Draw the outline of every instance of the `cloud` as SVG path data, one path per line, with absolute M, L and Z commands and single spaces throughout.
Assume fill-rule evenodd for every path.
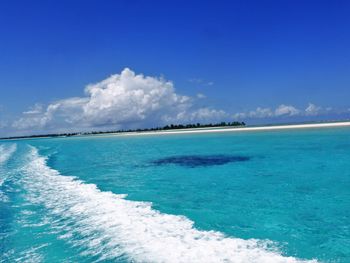
M 12 127 L 20 130 L 23 129 L 34 129 L 55 128 L 59 128 L 64 126 L 64 124 L 70 124 L 74 123 L 79 126 L 83 124 L 83 105 L 87 102 L 87 98 L 80 98 L 70 98 L 58 101 L 54 103 L 48 105 L 45 110 L 41 109 L 42 110 L 30 110 L 23 113 L 23 117 L 13 122 Z M 35 108 L 35 106 L 31 108 L 31 109 Z
M 234 114 L 233 118 L 234 117 L 235 119 L 239 119 L 256 118 L 264 118 L 273 117 L 274 113 L 273 112 L 270 108 L 265 108 L 257 107 L 256 110 L 254 110 L 247 112 L 241 112 Z
M 214 122 L 222 121 L 222 120 L 230 118 L 229 114 L 222 110 L 218 110 L 210 108 L 200 108 L 191 112 L 182 112 L 178 114 L 175 118 L 171 117 L 166 120 L 168 122 L 174 122 L 178 123 L 185 122 L 206 122 L 210 120 Z
M 259 107 L 254 110 L 236 113 L 232 116 L 236 119 L 245 119 L 249 118 L 253 119 L 258 118 L 267 118 L 282 117 L 305 116 L 314 116 L 321 115 L 326 113 L 330 113 L 333 109 L 330 107 L 326 108 L 326 110 L 323 110 L 322 107 L 316 106 L 315 104 L 309 103 L 305 110 L 301 110 L 291 105 L 287 105 L 283 104 L 280 105 L 274 109 L 268 108 L 263 108 Z
M 292 105 L 281 104 L 275 108 L 263 107 L 258 107 L 254 110 L 246 111 L 230 114 L 223 110 L 210 107 L 200 107 L 197 100 L 204 99 L 206 95 L 199 93 L 193 97 L 177 94 L 173 83 L 161 77 L 153 77 L 137 74 L 126 67 L 120 74 L 113 75 L 97 83 L 88 85 L 85 89 L 85 95 L 80 97 L 72 97 L 59 100 L 46 105 L 40 104 L 35 104 L 14 121 L 10 122 L 0 118 L 0 128 L 16 133 L 42 133 L 116 129 L 149 127 L 162 126 L 167 124 L 192 123 L 199 122 L 204 123 L 228 120 L 239 120 L 295 117 L 318 116 L 324 114 L 343 114 L 345 110 L 337 112 L 331 108 L 323 108 L 310 103 L 303 111 Z
M 85 96 L 68 98 L 57 101 L 44 107 L 40 104 L 36 104 L 27 111 L 23 112 L 22 117 L 12 123 L 13 128 L 21 130 L 56 130 L 64 128 L 75 128 L 79 129 L 97 127 L 128 127 L 133 126 L 142 127 L 147 126 L 162 125 L 170 122 L 211 121 L 229 115 L 223 111 L 209 108 L 195 108 L 194 98 L 176 93 L 173 83 L 162 78 L 151 77 L 140 74 L 136 74 L 131 70 L 126 68 L 119 74 L 115 74 L 100 82 L 88 85 L 85 89 Z M 197 97 L 205 96 L 202 94 Z
M 35 104 L 32 108 L 31 106 L 28 111 L 23 112 L 23 114 L 37 114 L 41 113 L 43 109 L 43 105 L 41 104 L 37 104 L 39 103 Z
M 315 116 L 319 114 L 321 112 L 322 108 L 315 105 L 311 103 L 310 102 L 308 106 L 305 110 L 305 114 L 308 116 Z M 325 110 L 327 111 L 331 111 L 333 109 L 329 107 Z
M 293 106 L 289 105 L 285 105 L 283 104 L 279 106 L 278 106 L 275 111 L 275 116 L 293 116 L 298 115 L 300 114 L 300 110 L 299 110 Z
M 197 93 L 196 97 L 199 99 L 202 99 L 206 98 L 206 95 L 205 95 L 201 93 Z

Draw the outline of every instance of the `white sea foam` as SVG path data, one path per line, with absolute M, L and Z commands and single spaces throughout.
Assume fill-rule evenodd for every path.
M 51 227 L 59 236 L 87 255 L 93 256 L 99 260 L 123 258 L 131 261 L 142 262 L 255 262 L 263 263 L 284 262 L 307 262 L 291 257 L 283 256 L 276 250 L 267 249 L 269 243 L 253 239 L 245 240 L 226 236 L 221 233 L 213 231 L 202 231 L 195 228 L 192 221 L 183 216 L 178 216 L 161 213 L 153 209 L 150 203 L 125 200 L 123 196 L 101 191 L 93 184 L 86 184 L 74 177 L 60 175 L 58 171 L 52 169 L 46 165 L 46 159 L 40 156 L 35 148 L 31 148 L 23 167 L 23 185 L 28 192 L 27 198 L 31 202 L 45 206 L 50 220 Z
M 8 176 L 8 173 L 3 170 L 2 167 L 9 159 L 14 153 L 16 151 L 17 147 L 17 145 L 15 144 L 1 144 L 0 147 L 0 187 L 3 185 L 6 180 Z M 4 192 L 0 189 L 0 202 L 6 202 L 9 200 L 8 199 Z
M 4 144 L 0 145 L 0 165 L 4 164 L 12 155 L 16 150 L 17 146 L 16 144 L 11 144 L 7 145 Z

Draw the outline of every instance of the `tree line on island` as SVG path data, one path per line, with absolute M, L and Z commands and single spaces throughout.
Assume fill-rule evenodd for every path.
M 84 135 L 108 134 L 113 133 L 122 133 L 139 132 L 162 131 L 172 130 L 187 129 L 204 128 L 227 127 L 231 127 L 246 126 L 245 122 L 233 121 L 235 122 L 225 122 L 215 123 L 203 124 L 199 123 L 191 124 L 172 124 L 161 127 L 132 129 L 126 129 L 106 131 L 79 132 L 67 133 L 60 133 L 48 134 L 34 135 L 22 136 L 6 137 L 0 138 L 1 139 L 19 139 L 28 138 L 51 137 L 66 137 Z

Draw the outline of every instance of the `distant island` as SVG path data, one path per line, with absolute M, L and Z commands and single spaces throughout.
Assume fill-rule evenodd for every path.
M 119 130 L 103 131 L 81 132 L 67 133 L 43 134 L 38 135 L 18 136 L 4 137 L 0 138 L 0 140 L 13 139 L 41 138 L 52 137 L 66 137 L 86 135 L 111 134 L 109 133 L 120 133 L 143 132 L 148 132 L 161 131 L 174 130 L 187 129 L 204 128 L 227 127 L 241 127 L 246 125 L 245 122 L 240 122 L 234 121 L 236 122 L 225 122 L 215 123 L 203 124 L 199 123 L 191 124 L 172 124 L 161 127 L 148 128 L 140 129 L 142 128 L 136 129 L 129 129 L 125 130 L 123 129 Z

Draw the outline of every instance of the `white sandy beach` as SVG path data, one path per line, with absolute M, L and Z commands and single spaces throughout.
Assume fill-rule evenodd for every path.
M 160 135 L 179 134 L 202 133 L 216 133 L 233 132 L 256 131 L 280 130 L 289 129 L 295 129 L 318 128 L 344 127 L 349 126 L 350 128 L 350 121 L 346 121 L 342 122 L 317 123 L 307 124 L 297 124 L 285 125 L 265 126 L 243 127 L 233 127 L 229 128 L 221 127 L 201 128 L 187 129 L 160 131 L 133 132 L 117 133 L 98 135 L 99 136 L 110 136 L 108 135 L 116 136 L 114 135 L 121 136 L 129 136 L 152 135 Z
M 182 134 L 205 133 L 220 133 L 237 132 L 260 131 L 278 130 L 297 129 L 327 128 L 338 127 L 350 127 L 350 121 L 345 121 L 341 122 L 314 123 L 304 124 L 296 124 L 274 125 L 267 126 L 239 127 L 221 127 L 199 128 L 186 129 L 166 130 L 152 131 L 130 132 L 122 132 L 108 133 L 85 135 L 79 135 L 73 136 L 70 138 L 79 137 L 84 137 L 95 136 L 99 137 L 122 136 L 132 136 L 155 135 L 165 135 Z M 40 137 L 30 138 L 22 138 L 25 139 L 34 139 L 51 138 L 44 136 Z M 4 140 L 16 140 L 19 138 L 9 138 L 7 139 L 1 139 Z M 58 138 L 66 138 L 66 136 L 59 136 Z

